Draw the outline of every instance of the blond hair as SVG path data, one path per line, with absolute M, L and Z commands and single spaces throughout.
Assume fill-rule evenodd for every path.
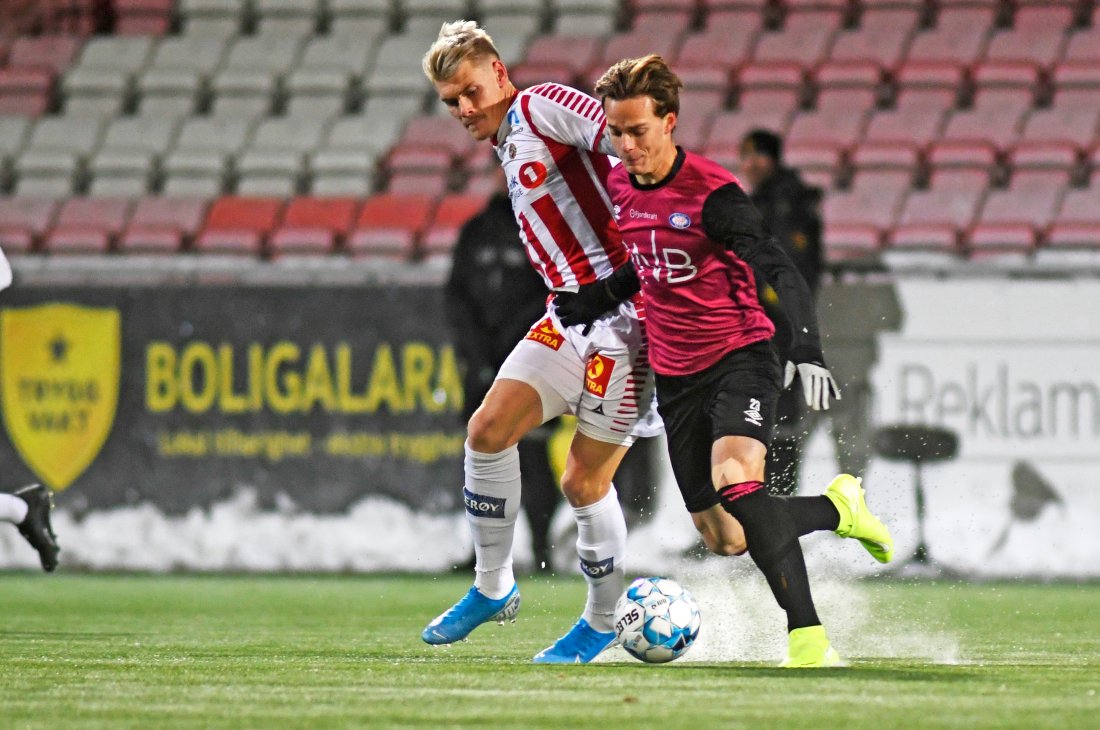
M 499 54 L 489 34 L 474 21 L 461 20 L 443 24 L 437 38 L 422 59 L 422 69 L 432 83 L 450 79 L 464 60 L 490 57 L 495 59 L 499 58 Z
M 595 94 L 602 103 L 606 98 L 618 101 L 639 96 L 647 96 L 653 99 L 655 116 L 663 117 L 672 112 L 679 113 L 679 89 L 683 87 L 682 81 L 669 67 L 662 57 L 656 54 L 650 54 L 644 57 L 624 59 L 611 66 L 596 83 L 594 88 Z

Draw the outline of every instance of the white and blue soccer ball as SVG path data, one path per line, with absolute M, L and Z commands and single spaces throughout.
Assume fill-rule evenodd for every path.
M 643 577 L 633 581 L 617 602 L 615 614 L 615 630 L 621 646 L 631 655 L 646 663 L 663 663 L 671 661 L 684 654 L 696 640 L 701 626 L 701 614 L 697 603 L 691 593 L 674 580 L 661 577 Z

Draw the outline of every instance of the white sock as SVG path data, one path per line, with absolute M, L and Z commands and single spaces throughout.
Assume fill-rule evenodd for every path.
M 464 497 L 467 520 L 472 530 L 476 561 L 475 585 L 481 593 L 492 599 L 499 599 L 508 594 L 515 582 L 512 566 L 512 547 L 516 521 L 520 508 L 521 487 L 518 448 L 514 446 L 493 455 L 472 450 L 467 444 L 465 448 L 465 480 Z
M 578 532 L 577 549 L 581 562 L 581 569 L 588 583 L 588 597 L 583 617 L 593 629 L 602 632 L 613 631 L 615 607 L 624 587 L 627 528 L 624 515 L 615 489 L 612 485 L 608 494 L 602 499 L 591 505 L 574 509 Z
M 21 498 L 12 494 L 0 493 L 0 521 L 5 521 L 17 525 L 21 523 L 25 520 L 28 509 L 27 503 Z

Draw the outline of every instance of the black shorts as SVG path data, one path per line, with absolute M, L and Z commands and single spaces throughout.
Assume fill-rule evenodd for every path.
M 775 425 L 775 410 L 782 384 L 782 371 L 776 351 L 770 341 L 762 341 L 731 351 L 706 370 L 686 376 L 656 376 L 658 410 L 664 422 L 671 466 L 688 511 L 694 513 L 708 509 L 719 502 L 711 477 L 711 455 L 713 442 L 724 436 L 748 436 L 769 447 Z

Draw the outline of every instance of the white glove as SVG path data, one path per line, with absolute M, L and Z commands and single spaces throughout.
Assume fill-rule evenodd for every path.
M 814 410 L 829 410 L 830 393 L 835 400 L 840 400 L 841 396 L 838 385 L 827 368 L 810 362 L 796 363 L 788 360 L 785 367 L 784 390 L 791 385 L 796 374 L 800 377 L 807 405 Z

